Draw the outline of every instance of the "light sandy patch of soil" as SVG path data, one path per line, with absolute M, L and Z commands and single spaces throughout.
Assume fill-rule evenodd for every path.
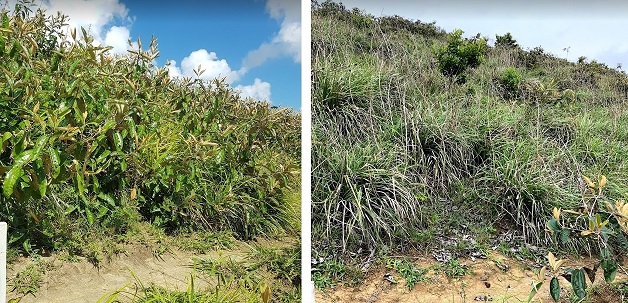
M 175 251 L 159 256 L 154 255 L 151 249 L 140 245 L 132 245 L 127 248 L 127 253 L 114 256 L 110 262 L 104 260 L 98 269 L 84 258 L 79 258 L 79 262 L 74 262 L 59 260 L 56 256 L 42 257 L 44 261 L 52 262 L 54 268 L 45 274 L 43 283 L 39 290 L 33 295 L 29 294 L 22 298 L 20 302 L 24 303 L 47 302 L 53 303 L 60 302 L 86 302 L 94 303 L 102 296 L 121 288 L 133 289 L 136 281 L 134 274 L 146 287 L 152 282 L 168 288 L 184 290 L 192 272 L 193 257 L 200 257 L 187 252 Z M 23 259 L 10 266 L 7 274 L 9 281 L 32 261 L 28 259 Z M 17 297 L 19 294 L 9 293 L 8 298 Z
M 502 257 L 487 259 L 465 260 L 472 273 L 459 279 L 451 279 L 442 273 L 432 270 L 427 273 L 427 281 L 419 282 L 412 290 L 408 290 L 403 279 L 396 273 L 381 266 L 370 271 L 362 284 L 356 287 L 340 286 L 334 289 L 316 290 L 315 299 L 317 303 L 325 302 L 330 303 L 348 302 L 379 303 L 396 303 L 407 302 L 424 303 L 443 302 L 452 303 L 475 302 L 487 302 L 479 299 L 484 299 L 490 302 L 526 302 L 531 290 L 535 274 L 527 265 L 519 261 Z M 600 303 L 615 303 L 622 302 L 622 298 L 618 298 L 604 281 L 602 270 L 598 270 L 596 276 L 595 283 L 599 285 L 599 295 L 591 302 Z M 549 293 L 549 276 L 544 283 L 532 302 L 553 302 Z M 571 289 L 571 285 L 562 277 L 558 277 L 562 289 L 560 302 L 569 302 L 566 293 L 566 288 Z M 435 264 L 432 258 L 421 258 L 413 262 L 421 268 L 426 268 Z M 570 260 L 567 264 L 571 266 L 591 265 L 593 260 L 581 260 Z M 393 284 L 383 278 L 386 273 L 392 273 L 399 283 Z M 623 272 L 618 272 L 616 281 L 628 280 L 628 276 Z M 508 265 L 508 271 L 501 270 L 494 260 L 500 260 L 500 264 Z M 628 298 L 623 298 L 624 302 L 628 302 Z
M 157 257 L 151 248 L 138 244 L 130 244 L 125 247 L 126 252 L 113 257 L 111 261 L 103 261 L 98 268 L 82 257 L 76 262 L 61 260 L 56 256 L 42 257 L 43 260 L 54 263 L 53 269 L 45 273 L 43 283 L 35 294 L 28 294 L 21 299 L 19 303 L 64 303 L 69 302 L 84 303 L 95 303 L 102 297 L 126 286 L 126 290 L 132 293 L 136 290 L 136 276 L 144 286 L 148 286 L 152 283 L 170 290 L 185 291 L 193 270 L 194 259 L 205 259 L 230 258 L 236 261 L 243 261 L 252 248 L 244 243 L 239 243 L 233 248 L 228 250 L 216 251 L 201 255 L 186 251 L 173 250 Z M 10 284 L 11 279 L 33 261 L 28 258 L 23 258 L 8 267 L 7 276 Z M 291 241 L 281 240 L 263 240 L 258 241 L 259 245 L 278 248 L 288 246 Z M 201 290 L 206 288 L 207 282 L 203 280 L 203 275 L 199 273 L 195 277 L 195 288 Z M 7 299 L 19 297 L 17 293 L 9 293 Z M 129 296 L 118 296 L 122 299 Z

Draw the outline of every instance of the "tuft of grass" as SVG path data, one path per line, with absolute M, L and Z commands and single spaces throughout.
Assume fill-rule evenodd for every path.
M 386 268 L 394 270 L 404 279 L 407 287 L 411 291 L 417 283 L 427 280 L 426 274 L 430 269 L 422 269 L 417 266 L 411 262 L 407 259 L 385 258 Z
M 185 250 L 190 250 L 202 254 L 212 251 L 232 248 L 235 244 L 234 233 L 227 230 L 226 231 L 212 232 L 203 232 L 183 233 L 178 235 L 176 243 L 177 246 Z
M 439 266 L 439 268 L 447 277 L 451 278 L 458 279 L 464 276 L 472 273 L 470 269 L 468 268 L 466 264 L 462 264 L 459 260 L 452 258 L 447 262 Z
M 220 258 L 196 259 L 194 266 L 197 271 L 210 278 L 210 284 L 217 288 L 231 289 L 239 287 L 243 287 L 250 292 L 255 292 L 263 285 L 267 285 L 272 290 L 274 298 L 279 302 L 294 302 L 300 300 L 301 280 L 301 265 L 300 244 L 296 243 L 285 248 L 271 248 L 260 246 L 254 246 L 251 252 L 242 260 L 236 260 L 230 257 Z
M 230 288 L 224 287 L 218 287 L 205 290 L 198 290 L 195 286 L 195 275 L 193 272 L 187 282 L 187 287 L 185 291 L 172 291 L 154 284 L 148 285 L 144 285 L 136 276 L 135 291 L 128 291 L 126 286 L 111 293 L 103 295 L 97 302 L 99 303 L 120 302 L 124 299 L 124 302 L 143 303 L 153 302 L 158 303 L 168 303 L 172 302 L 189 303 L 237 303 L 235 302 L 268 303 L 262 301 L 260 292 L 252 292 L 243 286 L 235 286 Z
M 53 268 L 52 262 L 43 260 L 44 259 L 36 258 L 27 265 L 24 269 L 17 273 L 15 277 L 8 280 L 7 285 L 8 289 L 20 295 L 35 294 L 39 289 L 43 281 L 45 273 Z

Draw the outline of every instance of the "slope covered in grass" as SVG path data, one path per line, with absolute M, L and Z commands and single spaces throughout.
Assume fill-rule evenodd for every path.
M 491 238 L 509 230 L 528 244 L 546 246 L 553 237 L 544 231 L 552 208 L 573 209 L 579 207 L 586 185 L 580 176 L 609 177 L 605 195 L 610 200 L 621 198 L 628 190 L 628 81 L 624 73 L 584 58 L 575 63 L 545 53 L 541 47 L 523 50 L 510 35 L 498 36 L 498 46 L 487 45 L 482 37 L 463 39 L 459 32 L 447 33 L 434 25 L 395 16 L 377 18 L 332 2 L 313 6 L 312 21 L 312 229 L 314 255 L 338 249 L 347 252 L 402 250 L 409 247 L 435 248 L 442 244 L 442 239 L 470 235 L 479 241 L 473 245 L 487 246 Z M 472 45 L 462 52 L 480 54 L 478 61 L 455 61 L 450 53 L 464 49 L 463 45 Z M 590 243 L 579 238 L 566 243 L 565 248 L 586 249 Z

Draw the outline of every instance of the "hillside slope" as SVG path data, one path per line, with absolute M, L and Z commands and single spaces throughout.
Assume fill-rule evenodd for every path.
M 603 198 L 611 202 L 622 198 L 628 191 L 628 82 L 625 73 L 582 57 L 575 63 L 548 54 L 540 47 L 524 51 L 509 34 L 497 37 L 498 46 L 487 45 L 481 35 L 468 39 L 462 38 L 459 32 L 447 33 L 433 24 L 407 20 L 397 16 L 376 18 L 357 9 L 349 10 L 340 4 L 327 2 L 314 5 L 312 17 L 312 171 L 313 250 L 316 257 L 327 257 L 329 251 L 339 249 L 346 253 L 403 251 L 410 248 L 433 250 L 449 246 L 464 246 L 462 239 L 471 237 L 474 248 L 485 248 L 498 238 L 510 233 L 523 246 L 555 246 L 555 236 L 544 231 L 554 208 L 575 209 L 582 205 L 588 187 L 582 176 L 588 176 L 596 182 L 603 175 L 607 177 Z M 575 238 L 560 244 L 561 249 L 586 250 L 599 247 L 596 241 Z M 469 56 L 459 60 L 453 53 L 462 50 Z M 625 238 L 619 231 L 620 241 L 625 246 Z M 459 253 L 467 247 L 457 247 Z

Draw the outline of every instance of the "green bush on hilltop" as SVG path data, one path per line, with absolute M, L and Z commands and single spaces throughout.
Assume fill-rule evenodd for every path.
M 504 35 L 500 36 L 496 34 L 496 38 L 495 47 L 508 48 L 517 48 L 519 47 L 516 41 L 512 36 L 510 32 L 509 32 Z
M 437 59 L 440 72 L 451 79 L 451 81 L 456 81 L 460 83 L 466 82 L 466 70 L 479 66 L 487 50 L 486 40 L 482 38 L 466 39 L 462 38 L 463 31 L 458 29 L 447 36 L 447 45 L 440 48 L 435 51 L 435 55 Z
M 504 91 L 503 95 L 505 99 L 515 99 L 519 97 L 521 92 L 520 87 L 523 81 L 523 76 L 518 70 L 513 67 L 509 67 L 501 74 L 500 83 L 502 86 Z

